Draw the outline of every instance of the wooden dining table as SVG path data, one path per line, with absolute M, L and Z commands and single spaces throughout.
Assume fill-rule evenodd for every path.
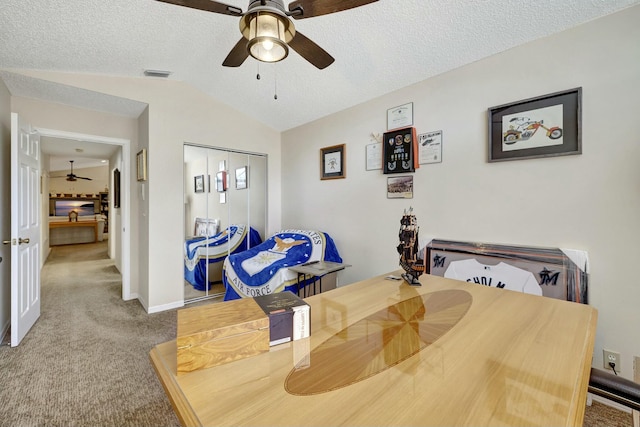
M 306 298 L 311 308 L 311 334 L 308 338 L 271 347 L 270 351 L 223 365 L 178 375 L 176 369 L 176 340 L 160 344 L 150 351 L 151 361 L 182 425 L 285 426 L 419 426 L 488 425 L 581 426 L 583 421 L 598 311 L 588 305 L 494 288 L 428 275 L 420 276 L 421 286 L 410 286 L 406 282 L 386 279 L 391 272 Z

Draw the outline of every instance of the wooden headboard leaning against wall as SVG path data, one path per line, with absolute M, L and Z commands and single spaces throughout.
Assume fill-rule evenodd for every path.
M 532 273 L 542 290 L 542 295 L 549 297 L 588 304 L 588 257 L 587 252 L 579 250 L 537 247 L 530 247 L 454 241 L 434 239 L 425 246 L 426 272 L 433 275 L 444 276 L 452 262 L 475 260 L 482 265 L 493 266 L 503 263 Z

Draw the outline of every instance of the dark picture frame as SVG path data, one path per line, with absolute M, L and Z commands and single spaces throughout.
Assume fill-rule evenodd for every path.
M 346 177 L 346 155 L 345 144 L 341 144 L 328 147 L 320 148 L 320 160 L 321 180 L 336 179 L 341 179 Z
M 415 172 L 417 165 L 417 152 L 416 129 L 413 127 L 400 128 L 383 134 L 383 174 L 387 174 L 410 173 Z
M 198 176 L 194 176 L 194 192 L 197 193 L 201 193 L 205 192 L 205 190 L 204 175 L 196 175 Z
M 488 161 L 493 162 L 581 154 L 582 150 L 581 137 L 581 107 L 582 87 L 562 91 L 489 108 L 488 113 L 489 134 Z
M 114 197 L 113 204 L 114 208 L 120 208 L 121 194 L 121 175 L 120 170 L 116 168 L 113 172 L 113 179 Z

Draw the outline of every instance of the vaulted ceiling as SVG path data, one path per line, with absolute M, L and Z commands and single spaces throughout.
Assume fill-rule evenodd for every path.
M 145 68 L 171 71 L 169 78 L 185 81 L 220 101 L 280 131 L 292 128 L 458 67 L 536 39 L 550 35 L 639 3 L 639 0 L 382 0 L 346 11 L 294 21 L 297 29 L 333 56 L 336 62 L 320 71 L 293 51 L 283 61 L 273 64 L 259 63 L 251 57 L 238 68 L 223 67 L 222 62 L 241 36 L 237 17 L 202 11 L 151 0 L 3 0 L 0 9 L 0 68 L 11 71 L 29 69 L 142 77 Z M 14 95 L 32 97 L 28 84 L 13 89 Z M 226 4 L 246 10 L 250 0 L 226 0 Z M 554 62 L 542 52 L 530 52 L 552 66 Z M 47 88 L 45 84 L 36 93 L 46 97 Z M 86 103 L 93 102 L 89 94 Z

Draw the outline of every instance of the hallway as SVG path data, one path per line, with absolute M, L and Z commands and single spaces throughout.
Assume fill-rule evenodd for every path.
M 138 301 L 122 301 L 121 296 L 121 276 L 107 255 L 107 241 L 90 244 L 54 246 L 42 270 L 41 316 L 19 346 L 13 349 L 4 344 L 0 349 L 0 425 L 25 426 L 45 425 L 49 426 L 88 425 L 115 426 L 175 426 L 179 424 L 149 362 L 148 352 L 158 343 L 175 338 L 175 310 L 148 315 Z

